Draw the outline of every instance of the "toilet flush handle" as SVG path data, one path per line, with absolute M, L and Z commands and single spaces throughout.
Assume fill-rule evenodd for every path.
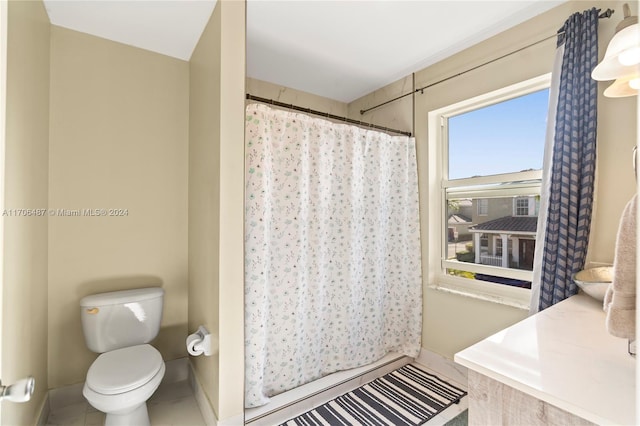
M 95 307 L 94 308 L 86 309 L 86 312 L 89 314 L 95 315 L 96 314 L 99 312 L 99 308 Z

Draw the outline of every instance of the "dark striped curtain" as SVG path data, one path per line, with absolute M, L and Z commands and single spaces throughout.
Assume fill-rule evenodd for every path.
M 539 309 L 542 310 L 577 293 L 577 287 L 572 278 L 575 273 L 583 269 L 588 245 L 592 210 L 594 180 L 596 160 L 597 82 L 591 78 L 591 73 L 598 61 L 598 9 L 593 8 L 582 13 L 576 13 L 565 22 L 558 40 L 559 45 L 564 44 L 564 52 L 561 69 L 549 194 L 549 205 L 544 242 L 540 288 Z

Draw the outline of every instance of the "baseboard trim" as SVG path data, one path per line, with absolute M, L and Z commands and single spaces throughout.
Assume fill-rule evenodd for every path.
M 45 396 L 40 408 L 37 422 L 37 426 L 46 426 L 51 411 L 50 408 L 48 393 Z
M 44 417 L 44 426 L 51 411 L 55 411 L 73 404 L 81 403 L 86 401 L 82 393 L 84 382 L 74 384 L 48 390 L 46 398 L 46 417 L 44 409 L 41 414 L 41 417 Z M 165 362 L 165 373 L 161 383 L 173 383 L 189 379 L 189 362 L 187 357 Z M 42 426 L 39 422 L 37 426 Z
M 439 373 L 456 382 L 461 385 L 466 389 L 468 380 L 467 377 L 467 368 L 454 362 L 454 361 L 436 353 L 421 347 L 420 355 L 416 358 L 416 362 L 429 368 L 435 372 Z
M 215 426 L 222 425 L 222 423 L 218 423 L 218 421 L 214 411 L 197 377 L 192 363 L 188 362 L 188 379 L 198 406 L 207 426 Z
M 245 424 L 244 421 L 244 416 L 245 415 L 241 414 L 218 422 L 218 426 L 242 426 Z
M 85 399 L 82 393 L 84 382 L 52 389 L 48 390 L 48 404 L 51 411 L 56 411 L 68 406 L 79 403 L 85 402 Z
M 165 374 L 163 378 L 162 383 L 174 383 L 186 380 L 188 380 L 189 374 L 189 361 L 187 357 L 183 357 L 165 362 Z

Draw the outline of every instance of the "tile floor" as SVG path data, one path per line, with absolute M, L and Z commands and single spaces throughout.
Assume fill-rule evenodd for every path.
M 147 403 L 151 426 L 205 426 L 205 422 L 200 412 L 191 388 L 187 380 L 177 382 L 162 384 Z M 97 411 L 85 401 L 56 409 L 48 417 L 47 426 L 102 426 L 104 422 L 104 413 Z
M 150 418 L 152 426 L 205 426 L 206 424 L 200 412 L 191 388 L 187 379 L 175 382 L 162 384 L 147 403 Z M 104 413 L 97 411 L 86 402 L 71 403 L 67 405 L 60 404 L 57 397 L 55 401 L 57 407 L 51 411 L 47 421 L 47 426 L 102 426 L 104 422 Z M 452 370 L 447 364 L 454 364 L 437 359 L 425 358 L 416 361 L 426 361 L 423 365 L 430 365 L 426 369 L 457 386 L 466 390 L 466 372 Z M 296 407 L 291 407 L 262 419 L 248 423 L 252 426 L 274 425 L 314 407 L 303 407 L 304 403 Z M 435 426 L 444 424 L 468 408 L 468 398 L 464 397 L 460 403 L 453 405 L 429 421 L 429 425 Z M 322 402 L 316 401 L 314 405 L 318 405 Z M 339 393 L 347 392 L 343 390 Z

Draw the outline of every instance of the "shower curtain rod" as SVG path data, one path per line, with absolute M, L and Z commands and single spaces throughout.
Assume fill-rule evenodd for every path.
M 424 90 L 462 75 L 475 70 L 479 68 L 497 61 L 511 55 L 543 42 L 559 35 L 564 34 L 564 31 L 558 31 L 557 33 L 544 38 L 523 47 L 501 56 L 478 65 L 469 69 L 435 82 L 414 90 L 413 91 L 402 95 L 366 109 L 360 110 L 360 115 L 363 115 L 368 112 L 416 93 L 424 94 Z M 611 9 L 608 9 L 599 15 L 599 19 L 610 18 L 615 11 Z
M 247 93 L 246 98 L 247 100 L 251 100 L 289 109 L 316 115 L 335 120 L 343 121 L 348 123 L 367 127 L 379 130 L 398 134 L 411 137 L 413 133 L 398 130 L 361 121 L 348 118 L 299 106 L 293 104 L 289 104 L 273 100 L 252 95 Z

